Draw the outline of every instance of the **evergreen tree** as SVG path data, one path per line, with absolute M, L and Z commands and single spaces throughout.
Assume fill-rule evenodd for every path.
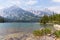
M 41 23 L 45 24 L 49 22 L 49 17 L 46 15 L 45 15 L 41 18 L 40 23 Z

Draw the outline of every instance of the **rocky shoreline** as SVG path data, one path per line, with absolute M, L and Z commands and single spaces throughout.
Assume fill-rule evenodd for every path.
M 45 35 L 40 37 L 35 37 L 32 33 L 28 33 L 18 32 L 20 33 L 15 33 L 11 34 L 1 37 L 0 36 L 0 40 L 54 40 L 56 39 L 51 36 L 49 36 Z

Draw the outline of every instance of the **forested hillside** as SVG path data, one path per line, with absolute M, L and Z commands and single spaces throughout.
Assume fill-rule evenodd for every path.
M 54 14 L 50 16 L 46 15 L 45 15 L 40 19 L 40 23 L 45 23 L 43 24 L 48 23 L 60 23 L 60 14 Z

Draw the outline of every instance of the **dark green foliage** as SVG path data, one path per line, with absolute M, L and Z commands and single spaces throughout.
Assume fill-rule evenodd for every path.
M 51 29 L 47 28 L 40 30 L 35 30 L 33 33 L 34 36 L 41 36 L 49 34 L 51 34 Z
M 49 16 L 49 21 L 55 23 L 60 23 L 60 14 L 56 14 Z
M 47 28 L 41 30 L 43 34 L 44 35 L 51 34 L 51 29 Z
M 40 23 L 46 24 L 47 22 L 48 24 L 49 19 L 50 18 L 46 15 L 45 15 L 41 18 Z
M 36 36 L 42 36 L 43 35 L 41 30 L 35 30 L 34 32 L 33 30 L 33 35 Z
M 59 31 L 55 31 L 54 33 L 55 37 L 60 38 L 60 29 Z
M 55 36 L 56 38 L 60 38 L 60 30 L 57 30 L 53 32 L 50 31 L 53 31 L 49 28 L 45 28 L 41 30 L 37 30 L 33 31 L 33 35 L 36 36 L 40 36 L 38 37 L 50 34 L 51 35 Z
M 60 24 L 60 14 L 56 14 L 49 16 L 45 15 L 40 19 L 40 23 L 46 24 L 47 23 L 55 23 Z
M 0 22 L 4 22 L 4 18 L 0 18 Z

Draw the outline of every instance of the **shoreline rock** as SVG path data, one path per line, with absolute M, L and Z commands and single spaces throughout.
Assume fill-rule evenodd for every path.
M 55 24 L 52 26 L 56 29 L 54 30 L 60 30 L 60 25 L 56 24 Z
M 11 34 L 4 36 L 4 38 L 0 40 L 54 40 L 56 39 L 50 36 L 45 36 L 47 35 L 43 36 L 39 37 L 40 38 L 35 37 L 32 33 L 13 33 L 15 34 Z

